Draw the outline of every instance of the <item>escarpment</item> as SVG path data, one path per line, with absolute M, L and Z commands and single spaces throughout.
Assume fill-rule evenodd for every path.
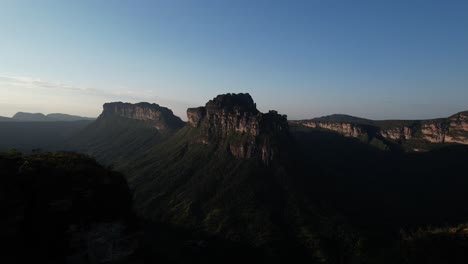
M 307 127 L 324 129 L 334 131 L 344 136 L 349 137 L 358 138 L 364 136 L 381 138 L 398 142 L 412 140 L 423 140 L 432 143 L 451 143 L 468 144 L 468 111 L 458 113 L 447 118 L 424 120 L 416 120 L 412 121 L 406 120 L 389 120 L 377 121 L 354 118 L 354 120 L 346 121 L 341 120 L 335 121 L 325 117 L 308 120 L 295 121 L 295 122 Z
M 204 107 L 190 108 L 187 111 L 188 124 L 194 128 L 201 129 L 203 139 L 199 142 L 204 142 L 208 144 L 213 144 L 223 142 L 229 152 L 237 158 L 248 159 L 256 157 L 260 158 L 265 163 L 267 163 L 276 157 L 278 150 L 274 146 L 279 137 L 286 136 L 289 132 L 289 128 L 286 116 L 278 114 L 275 110 L 267 113 L 262 113 L 257 109 L 252 97 L 248 94 L 241 94 L 228 94 L 220 95 L 209 101 Z
M 99 118 L 113 117 L 120 117 L 148 122 L 150 125 L 159 130 L 177 129 L 184 126 L 184 122 L 178 117 L 173 114 L 172 110 L 165 107 L 159 106 L 158 104 L 142 103 L 133 104 L 129 103 L 116 102 L 112 103 L 108 103 L 104 104 L 103 108 L 103 112 Z
M 320 128 L 334 131 L 348 137 L 354 137 L 356 138 L 366 133 L 365 129 L 361 126 L 357 124 L 349 123 L 345 123 L 339 122 L 335 123 L 329 122 L 317 122 L 309 121 L 311 122 L 307 122 L 301 123 L 305 126 L 313 128 Z

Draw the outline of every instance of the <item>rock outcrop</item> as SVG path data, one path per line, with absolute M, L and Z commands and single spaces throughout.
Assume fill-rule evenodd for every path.
M 442 122 L 433 122 L 427 123 L 422 125 L 421 128 L 422 137 L 427 140 L 433 143 L 443 143 L 445 142 L 445 138 L 447 131 L 448 126 L 445 122 L 441 121 Z
M 385 129 L 380 129 L 380 132 L 379 130 L 381 136 L 387 139 L 398 140 L 408 140 L 413 138 L 414 131 L 411 127 L 405 126 L 401 127 L 396 127 Z
M 468 144 L 468 111 L 464 112 L 460 112 L 445 119 L 441 119 L 431 120 L 424 122 L 421 127 L 421 131 L 423 138 L 431 142 L 436 143 L 453 143 Z
M 341 122 L 334 123 L 332 122 L 315 122 L 309 121 L 311 122 L 304 122 L 303 125 L 308 127 L 315 128 L 320 128 L 334 131 L 348 137 L 354 137 L 356 138 L 367 133 L 363 127 L 357 124 Z
M 325 129 L 334 131 L 347 137 L 352 137 L 357 138 L 366 135 L 369 137 L 376 137 L 394 141 L 403 141 L 415 139 L 425 140 L 432 143 L 453 143 L 468 144 L 468 111 L 458 113 L 447 118 L 418 121 L 395 120 L 383 121 L 375 121 L 363 119 L 359 119 L 347 122 L 343 121 L 325 121 L 321 118 L 309 120 L 297 121 L 301 124 L 308 127 Z
M 129 103 L 115 102 L 113 103 L 107 103 L 103 105 L 104 110 L 100 117 L 101 118 L 112 116 L 120 117 L 137 120 L 148 122 L 150 124 L 155 128 L 159 130 L 177 129 L 185 125 L 185 124 L 179 117 L 175 116 L 171 110 L 167 108 L 157 105 L 159 104 L 141 103 L 133 104 Z
M 445 137 L 445 142 L 452 142 L 464 144 L 468 144 L 468 111 L 458 113 L 448 118 L 449 119 L 448 132 Z
M 246 159 L 257 157 L 261 158 L 264 163 L 267 163 L 275 158 L 277 150 L 271 145 L 277 138 L 289 134 L 289 128 L 286 116 L 278 114 L 276 111 L 270 111 L 266 113 L 259 112 L 253 100 L 249 94 L 228 94 L 220 95 L 209 101 L 204 107 L 190 108 L 187 111 L 188 124 L 195 128 L 199 128 L 204 130 L 203 139 L 198 141 L 208 144 L 221 141 L 227 144 L 227 149 L 236 157 Z

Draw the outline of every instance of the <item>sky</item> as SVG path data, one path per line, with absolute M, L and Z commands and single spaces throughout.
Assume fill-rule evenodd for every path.
M 203 105 L 218 94 L 244 92 L 250 93 L 261 111 L 275 109 L 293 119 L 303 119 L 337 113 L 341 113 L 375 119 L 421 119 L 443 117 L 468 109 L 468 1 L 432 0 L 419 1 L 343 0 L 186 0 L 149 1 L 131 0 L 126 1 L 66 0 L 0 0 L 0 116 L 10 116 L 19 111 L 50 113 L 59 112 L 94 117 L 99 115 L 105 102 L 117 101 L 136 102 L 147 101 L 171 108 L 176 114 L 185 119 L 185 108 Z

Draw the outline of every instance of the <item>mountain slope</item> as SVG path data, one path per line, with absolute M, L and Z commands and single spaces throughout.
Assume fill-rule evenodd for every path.
M 99 161 L 107 165 L 112 164 L 119 167 L 119 164 L 143 151 L 145 149 L 157 144 L 169 137 L 176 131 L 185 125 L 181 119 L 173 115 L 172 111 L 168 109 L 155 104 L 141 103 L 139 104 L 119 103 L 108 103 L 103 106 L 103 111 L 97 120 L 68 140 L 67 147 L 69 149 L 86 153 L 96 157 Z
M 123 172 L 128 176 L 130 186 L 135 192 L 135 206 L 139 214 L 154 221 L 167 223 L 212 234 L 228 240 L 246 243 L 266 252 L 272 261 L 279 262 L 288 260 L 297 261 L 305 260 L 330 261 L 335 257 L 331 252 L 340 250 L 344 258 L 351 258 L 355 255 L 356 236 L 345 224 L 332 220 L 335 216 L 308 202 L 307 198 L 298 186 L 299 175 L 294 175 L 294 165 L 291 161 L 290 145 L 293 141 L 289 134 L 286 118 L 273 111 L 263 114 L 258 111 L 249 94 L 227 94 L 218 96 L 202 107 L 188 110 L 188 124 L 167 140 L 130 159 L 123 167 Z M 340 234 L 333 232 L 323 232 L 332 229 L 341 230 Z

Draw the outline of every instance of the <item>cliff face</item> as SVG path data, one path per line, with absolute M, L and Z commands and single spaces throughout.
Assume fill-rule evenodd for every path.
M 356 124 L 350 123 L 344 123 L 339 122 L 335 123 L 329 122 L 304 122 L 303 125 L 308 127 L 315 128 L 320 128 L 334 131 L 348 137 L 356 137 L 356 138 L 367 133 L 364 128 Z
M 445 119 L 430 121 L 422 125 L 421 129 L 424 139 L 434 143 L 453 143 L 468 144 L 468 111 L 455 114 Z
M 189 108 L 187 111 L 188 124 L 193 127 L 203 129 L 205 138 L 200 141 L 208 144 L 212 143 L 216 140 L 220 140 L 226 144 L 228 149 L 235 157 L 248 159 L 250 158 L 259 157 L 266 163 L 274 159 L 277 154 L 272 145 L 278 136 L 288 135 L 289 129 L 286 116 L 278 114 L 275 110 L 265 114 L 258 111 L 254 102 L 250 94 L 240 94 L 230 94 L 220 95 L 208 102 L 205 107 Z
M 345 136 L 357 138 L 365 135 L 397 141 L 402 141 L 414 139 L 422 139 L 434 143 L 453 143 L 468 144 L 468 111 L 453 115 L 447 118 L 419 121 L 384 121 L 360 120 L 353 122 L 336 121 L 310 120 L 298 121 L 302 125 L 313 128 L 318 128 L 330 130 L 337 132 Z
M 445 142 L 454 142 L 464 144 L 468 144 L 468 111 L 464 112 L 462 112 L 449 117 L 449 121 L 448 132 L 445 137 Z
M 408 140 L 413 138 L 414 131 L 411 127 L 405 126 L 401 127 L 396 127 L 385 129 L 381 129 L 380 131 L 380 135 L 385 138 L 395 140 Z
M 155 128 L 159 130 L 177 129 L 181 127 L 185 124 L 179 117 L 175 116 L 171 110 L 167 108 L 160 106 L 156 104 L 144 103 L 133 104 L 129 103 L 116 102 L 114 103 L 107 103 L 103 105 L 104 110 L 100 117 L 101 118 L 112 116 L 122 117 L 137 120 L 145 121 L 151 124 Z
M 447 132 L 447 124 L 444 122 L 430 122 L 432 123 L 423 124 L 421 128 L 422 137 L 427 140 L 433 143 L 444 143 L 445 141 L 445 137 Z

